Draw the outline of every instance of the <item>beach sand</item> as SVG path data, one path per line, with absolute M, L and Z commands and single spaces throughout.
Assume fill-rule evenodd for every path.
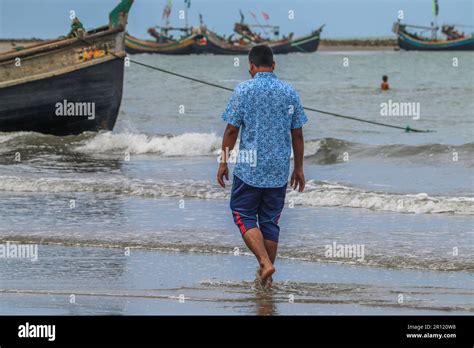
M 0 264 L 2 279 L 0 287 L 0 315 L 7 315 L 213 315 L 353 315 L 472 314 L 472 290 L 465 287 L 472 279 L 472 274 L 461 272 L 454 273 L 388 269 L 374 267 L 316 263 L 293 260 L 279 260 L 272 290 L 263 290 L 254 283 L 256 263 L 253 257 L 233 254 L 232 250 L 223 255 L 165 250 L 131 249 L 128 256 L 122 249 L 89 247 L 69 247 L 54 245 L 39 245 L 37 261 L 22 259 L 4 259 Z

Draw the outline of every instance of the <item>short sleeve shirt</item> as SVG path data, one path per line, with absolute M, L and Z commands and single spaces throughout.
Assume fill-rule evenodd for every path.
M 232 125 L 241 129 L 239 150 L 236 159 L 234 174 L 250 186 L 266 188 L 283 187 L 287 183 L 289 174 L 291 151 L 291 129 L 300 128 L 307 122 L 307 117 L 304 112 L 300 99 L 296 91 L 288 84 L 278 79 L 274 73 L 266 72 L 259 72 L 250 80 L 241 83 L 236 87 L 222 116 L 223 120 Z

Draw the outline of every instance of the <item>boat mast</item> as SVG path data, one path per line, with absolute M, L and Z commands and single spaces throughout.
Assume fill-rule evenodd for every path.
M 438 25 L 437 21 L 437 17 L 439 13 L 439 9 L 438 0 L 433 0 L 433 13 L 432 32 L 432 36 L 433 40 L 436 40 L 437 38 Z
M 172 0 L 168 0 L 167 4 L 166 4 L 164 9 L 163 10 L 162 20 L 163 19 L 165 20 L 165 24 L 162 28 L 161 26 L 161 32 L 165 37 L 166 35 L 167 37 L 170 26 L 170 17 L 172 9 Z
M 185 25 L 186 31 L 189 31 L 188 24 L 188 9 L 189 9 L 191 4 L 191 0 L 185 0 Z

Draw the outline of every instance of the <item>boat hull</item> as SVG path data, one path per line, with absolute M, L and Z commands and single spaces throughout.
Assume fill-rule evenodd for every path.
M 455 40 L 435 41 L 424 40 L 420 40 L 404 32 L 400 31 L 398 34 L 398 44 L 401 49 L 411 51 L 411 50 L 422 51 L 470 51 L 474 50 L 474 37 L 464 38 Z
M 226 55 L 247 55 L 251 47 L 249 45 L 245 46 L 239 46 L 230 44 L 218 38 L 215 34 L 209 32 L 203 35 L 204 39 L 199 42 L 195 42 L 194 49 L 197 54 L 203 54 Z
M 127 34 L 126 39 L 126 52 L 130 54 L 149 53 L 176 55 L 199 54 L 230 55 L 247 55 L 252 47 L 258 43 L 251 43 L 244 45 L 237 45 L 226 41 L 211 31 L 203 31 L 203 33 L 194 35 L 176 42 L 166 43 L 160 43 L 152 41 L 139 39 Z M 309 53 L 314 52 L 318 49 L 320 38 L 320 29 L 307 36 L 293 40 L 288 40 L 270 41 L 265 43 L 272 47 L 274 54 L 285 54 L 295 52 Z
M 125 38 L 125 49 L 128 54 L 138 54 L 145 53 L 156 54 L 179 55 L 184 55 L 196 53 L 194 47 L 197 37 L 198 36 L 192 36 L 178 42 L 159 43 L 159 42 L 147 40 L 142 40 L 127 34 Z
M 231 45 L 220 39 L 211 33 L 209 33 L 205 36 L 206 40 L 206 44 L 202 45 L 196 44 L 195 49 L 196 53 L 205 53 L 219 55 L 247 55 L 252 47 L 258 44 L 251 44 L 243 46 Z M 297 52 L 308 53 L 315 52 L 318 48 L 320 39 L 319 33 L 295 40 L 290 41 L 286 40 L 282 40 L 278 42 L 264 42 L 272 48 L 274 54 L 285 54 Z
M 318 35 L 314 35 L 296 40 L 290 42 L 290 44 L 286 46 L 276 47 L 272 47 L 275 54 L 282 54 L 298 52 L 305 53 L 311 53 L 317 51 L 319 46 L 320 38 L 319 33 Z
M 125 53 L 124 49 L 125 31 L 128 15 L 134 0 L 122 0 L 109 14 L 109 24 L 87 31 L 79 27 L 74 28 L 68 36 L 39 43 L 0 54 L 0 132 L 30 131 L 62 136 L 82 133 L 86 131 L 112 130 L 118 115 L 122 97 Z
M 30 131 L 56 135 L 64 135 L 77 134 L 88 131 L 112 130 L 115 124 L 121 103 L 124 69 L 124 62 L 118 58 L 114 58 L 83 68 L 62 74 L 3 88 L 0 91 L 0 132 L 25 131 Z M 94 118 L 86 116 L 56 116 L 57 104 L 65 101 L 72 103 L 94 103 Z

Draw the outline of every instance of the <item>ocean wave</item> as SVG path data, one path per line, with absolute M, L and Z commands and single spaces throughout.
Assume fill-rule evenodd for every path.
M 313 163 L 323 164 L 343 162 L 345 153 L 352 158 L 379 159 L 404 159 L 428 162 L 434 161 L 438 162 L 444 158 L 444 162 L 453 161 L 453 154 L 456 153 L 460 162 L 473 163 L 474 153 L 474 143 L 468 143 L 459 145 L 441 144 L 425 144 L 413 145 L 399 144 L 371 145 L 351 142 L 335 138 L 322 138 L 324 139 L 310 141 L 305 144 L 306 148 L 310 146 L 311 150 L 305 152 L 306 159 Z
M 363 189 L 322 182 L 313 181 L 309 181 L 304 193 L 298 193 L 294 191 L 289 191 L 287 198 L 297 205 L 336 207 L 363 208 L 378 211 L 387 211 L 403 213 L 449 213 L 470 215 L 474 214 L 474 197 L 460 197 L 430 196 L 425 193 L 408 194 L 388 193 L 373 191 L 368 191 Z
M 138 240 L 133 236 L 129 237 L 122 235 L 116 237 L 104 236 L 100 232 L 92 239 L 85 237 L 79 237 L 72 234 L 57 236 L 34 232 L 30 235 L 24 232 L 18 234 L 10 233 L 0 235 L 0 243 L 10 242 L 15 243 L 75 247 L 91 247 L 115 249 L 122 249 L 127 248 L 141 250 L 151 250 L 220 255 L 235 255 L 235 245 L 227 245 L 224 241 L 220 245 L 218 241 L 202 243 L 190 243 L 160 240 L 154 240 L 148 237 Z M 282 246 L 278 252 L 278 257 L 282 259 L 329 264 L 342 264 L 352 266 L 378 267 L 392 269 L 402 269 L 444 271 L 461 271 L 474 272 L 474 265 L 470 256 L 455 258 L 434 254 L 427 257 L 423 255 L 412 255 L 411 257 L 394 253 L 366 253 L 363 261 L 345 258 L 329 258 L 324 256 L 324 248 L 315 246 L 310 249 L 303 250 L 299 247 Z M 246 250 L 239 250 L 239 256 L 252 257 L 252 253 Z
M 6 176 L 0 176 L 0 191 L 19 192 L 65 193 L 74 192 L 107 193 L 128 196 L 159 197 L 184 197 L 206 199 L 226 198 L 227 192 L 219 189 L 214 185 L 208 182 L 196 181 L 191 180 L 180 182 L 156 182 L 136 179 L 118 178 L 111 177 L 103 179 L 97 177 L 76 179 L 68 178 L 39 178 Z
M 221 137 L 213 133 L 185 133 L 178 135 L 168 135 L 133 133 L 128 132 L 120 133 L 107 132 L 97 133 L 86 133 L 76 136 L 59 137 L 31 132 L 18 132 L 14 133 L 0 133 L 0 152 L 12 151 L 26 147 L 32 152 L 36 147 L 38 151 L 61 152 L 76 152 L 91 155 L 116 155 L 125 153 L 134 154 L 154 154 L 166 157 L 178 157 L 211 156 L 216 155 L 221 145 Z M 346 152 L 350 157 L 373 159 L 404 159 L 422 161 L 440 161 L 443 157 L 447 161 L 452 161 L 453 152 L 458 152 L 459 162 L 468 162 L 474 165 L 474 143 L 468 143 L 460 145 L 438 144 L 422 144 L 418 145 L 396 144 L 369 145 L 330 137 L 328 138 L 305 140 L 305 157 L 310 162 L 320 164 L 328 164 L 342 162 Z
M 474 197 L 431 196 L 425 193 L 419 193 L 407 194 L 372 191 L 330 183 L 311 180 L 307 182 L 305 193 L 300 193 L 288 190 L 287 201 L 296 205 L 323 207 L 363 208 L 378 211 L 425 214 L 444 213 L 474 215 Z M 57 193 L 78 192 L 107 193 L 128 196 L 159 197 L 185 197 L 203 199 L 224 199 L 229 197 L 229 190 L 223 190 L 215 184 L 205 181 L 188 180 L 181 182 L 168 181 L 158 182 L 149 180 L 131 179 L 122 177 L 92 178 L 45 178 L 6 176 L 0 176 L 0 191 L 15 192 L 34 192 Z
M 150 135 L 130 133 L 109 133 L 99 133 L 96 137 L 89 139 L 83 144 L 75 148 L 76 151 L 90 153 L 106 153 L 127 152 L 131 154 L 138 154 L 157 153 L 166 156 L 202 156 L 211 155 L 220 148 L 221 142 L 221 138 L 217 137 L 215 133 L 185 133 L 181 135 L 173 136 Z

